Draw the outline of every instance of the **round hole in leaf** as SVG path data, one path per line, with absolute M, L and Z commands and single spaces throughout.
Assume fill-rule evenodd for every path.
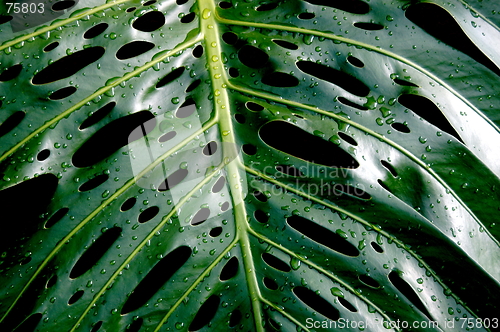
M 230 67 L 229 70 L 229 75 L 233 78 L 235 78 L 239 76 L 239 72 L 237 68 L 233 67 Z
M 47 159 L 50 155 L 50 151 L 49 149 L 45 149 L 41 151 L 37 154 L 37 160 L 39 161 L 43 161 Z
M 137 9 L 135 8 L 137 7 L 131 7 L 127 8 L 126 12 L 130 13 L 131 12 Z
M 223 228 L 219 226 L 220 227 L 216 227 L 210 230 L 209 235 L 212 237 L 218 237 L 222 232 Z
M 158 11 L 150 11 L 137 19 L 133 22 L 132 27 L 140 31 L 147 32 L 151 32 L 156 30 L 162 27 L 165 23 L 165 15 Z
M 203 46 L 199 45 L 198 45 L 193 49 L 192 54 L 195 58 L 199 58 L 203 55 L 204 51 Z
M 227 201 L 223 203 L 221 207 L 221 211 L 223 211 L 223 212 L 227 210 L 228 210 L 229 206 L 230 206 L 229 201 L 228 203 Z
M 217 143 L 215 141 L 211 141 L 204 147 L 203 152 L 204 155 L 209 156 L 213 155 L 217 151 L 218 147 Z
M 263 284 L 264 282 L 265 287 L 271 290 L 277 290 L 279 286 L 278 285 L 274 280 L 267 277 L 264 277 L 263 280 Z
M 256 210 L 254 213 L 254 216 L 257 221 L 264 224 L 268 222 L 269 220 L 269 215 L 266 213 L 260 210 Z
M 225 32 L 222 36 L 223 41 L 228 44 L 231 45 L 235 45 L 238 40 L 238 36 L 236 33 L 232 32 Z
M 257 149 L 254 145 L 250 144 L 244 144 L 242 147 L 243 152 L 248 155 L 255 155 L 257 151 Z
M 136 203 L 137 199 L 134 197 L 130 197 L 123 203 L 120 209 L 122 211 L 127 211 L 131 209 Z
M 222 9 L 228 9 L 232 7 L 232 3 L 230 2 L 224 1 L 220 1 L 222 2 L 219 2 L 218 6 Z
M 160 210 L 157 206 L 153 206 L 148 208 L 139 214 L 138 221 L 139 223 L 143 223 L 147 222 L 152 219 L 158 214 Z

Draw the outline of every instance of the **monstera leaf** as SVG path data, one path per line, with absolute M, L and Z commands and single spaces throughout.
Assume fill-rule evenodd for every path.
M 495 0 L 331 0 L 237 1 L 187 0 L 45 1 L 2 4 L 0 60 L 0 193 L 2 228 L 0 317 L 1 331 L 279 331 L 494 330 L 498 327 L 500 266 L 499 238 L 500 182 L 499 132 L 500 12 Z

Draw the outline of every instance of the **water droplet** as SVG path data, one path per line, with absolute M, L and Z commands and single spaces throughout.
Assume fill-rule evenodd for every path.
M 341 289 L 340 291 L 340 289 L 336 287 L 332 287 L 330 290 L 332 295 L 334 296 L 338 296 L 339 297 L 344 298 L 344 294 L 343 293 Z
M 211 11 L 207 8 L 205 8 L 202 14 L 202 18 L 205 19 L 206 19 L 210 18 L 211 14 Z
M 291 260 L 290 264 L 293 270 L 298 270 L 300 268 L 301 262 L 300 260 L 294 257 Z

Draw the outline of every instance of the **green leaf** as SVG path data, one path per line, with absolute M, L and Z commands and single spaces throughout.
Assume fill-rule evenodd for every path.
M 353 331 L 494 330 L 498 327 L 500 264 L 499 189 L 500 160 L 497 154 L 500 123 L 498 81 L 500 58 L 499 12 L 495 0 L 460 1 L 310 0 L 268 1 L 87 1 L 40 1 L 45 13 L 14 13 L 2 4 L 0 20 L 0 200 L 2 207 L 0 326 L 3 331 L 311 331 L 345 329 Z

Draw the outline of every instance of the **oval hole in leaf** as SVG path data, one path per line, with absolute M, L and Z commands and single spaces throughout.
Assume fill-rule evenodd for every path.
M 262 255 L 262 259 L 263 259 L 265 263 L 273 268 L 283 272 L 289 272 L 291 271 L 291 267 L 286 263 L 281 260 L 275 256 L 271 254 L 267 253 L 263 253 Z
M 60 1 L 53 4 L 51 8 L 54 11 L 62 11 L 70 8 L 74 6 L 75 5 L 75 1 L 69 0 L 65 1 Z
M 297 177 L 304 177 L 303 173 L 297 168 L 293 166 L 289 165 L 278 165 L 274 168 L 279 172 L 290 176 Z
M 304 303 L 315 311 L 330 319 L 333 321 L 339 320 L 340 316 L 339 311 L 334 307 L 326 300 L 322 297 L 317 294 L 313 291 L 305 287 L 299 286 L 295 286 L 292 290 L 295 295 Z
M 49 52 L 51 51 L 58 46 L 59 46 L 59 42 L 55 42 L 51 43 L 43 48 L 44 53 L 45 52 Z
M 364 111 L 370 110 L 366 107 L 361 105 L 359 105 L 343 97 L 338 97 L 337 100 L 343 104 L 347 106 L 348 106 Z
M 214 155 L 217 150 L 218 147 L 216 142 L 215 141 L 211 141 L 204 147 L 203 152 L 204 155 L 209 156 Z
M 321 6 L 325 6 L 338 9 L 355 14 L 365 14 L 369 12 L 370 8 L 368 4 L 362 1 L 358 0 L 304 0 L 307 2 L 316 5 Z
M 262 83 L 263 83 L 269 86 L 276 87 L 294 87 L 298 85 L 299 85 L 299 80 L 295 77 L 287 73 L 279 72 L 273 72 L 269 73 L 266 73 L 262 79 Z
M 133 41 L 124 45 L 117 51 L 116 56 L 118 60 L 124 60 L 139 56 L 149 51 L 154 48 L 155 44 L 145 41 Z
M 253 194 L 255 198 L 261 202 L 267 202 L 268 199 L 266 195 L 259 191 L 254 191 Z
M 156 88 L 160 88 L 177 79 L 184 73 L 185 69 L 185 67 L 180 67 L 175 69 L 162 78 L 156 85 Z
M 198 45 L 193 49 L 192 54 L 195 58 L 199 58 L 203 55 L 204 51 L 203 46 L 199 45 Z
M 80 131 L 91 126 L 95 124 L 104 118 L 113 110 L 116 105 L 115 101 L 107 103 L 107 104 L 96 111 L 86 119 L 85 119 L 79 127 Z
M 335 192 L 344 194 L 364 200 L 369 200 L 373 197 L 363 190 L 359 188 L 344 184 L 336 183 L 332 185 L 329 184 L 324 186 L 322 190 L 329 190 L 331 186 Z M 331 191 L 328 192 L 331 194 Z M 335 193 L 332 194 L 336 195 Z
M 203 303 L 190 325 L 188 331 L 195 331 L 199 330 L 209 323 L 215 316 L 219 306 L 220 302 L 220 298 L 216 295 L 212 295 Z
M 196 109 L 196 105 L 193 99 L 189 98 L 182 104 L 175 114 L 176 118 L 186 118 L 195 113 Z
M 109 25 L 106 23 L 99 23 L 88 30 L 84 33 L 83 37 L 86 39 L 91 39 L 96 37 L 101 34 L 107 29 Z
M 464 32 L 460 26 L 449 12 L 443 8 L 437 5 L 429 3 L 416 3 L 409 6 L 405 11 L 405 15 L 408 19 L 434 37 L 456 49 L 468 55 L 494 72 L 500 76 L 500 70 L 475 44 Z
M 263 110 L 264 108 L 264 107 L 256 103 L 252 102 L 246 102 L 245 105 L 246 108 L 251 111 L 255 112 L 259 112 Z
M 108 180 L 109 176 L 108 174 L 101 174 L 89 180 L 81 185 L 78 189 L 81 192 L 89 191 L 96 188 Z
M 49 99 L 54 100 L 60 100 L 66 98 L 76 92 L 77 90 L 76 88 L 72 86 L 68 86 L 60 89 L 54 92 L 49 95 Z
M 363 68 L 365 66 L 363 62 L 359 59 L 353 56 L 348 56 L 347 61 L 354 66 L 359 68 Z
M 180 20 L 181 23 L 189 23 L 193 21 L 195 19 L 196 15 L 194 12 L 192 12 L 182 17 Z
M 139 331 L 142 326 L 143 322 L 143 318 L 142 317 L 138 317 L 140 318 L 134 319 L 134 320 L 127 328 L 125 331 L 128 332 L 139 332 Z
M 337 133 L 340 138 L 352 145 L 357 146 L 358 144 L 351 136 L 346 134 L 342 132 L 339 132 Z
M 402 123 L 396 122 L 395 122 L 391 124 L 391 127 L 397 131 L 403 133 L 410 133 L 411 131 L 408 127 L 408 126 Z
M 398 175 L 397 171 L 395 169 L 391 164 L 384 160 L 381 160 L 381 164 L 395 177 L 399 176 Z
M 192 91 L 197 88 L 200 84 L 201 83 L 201 79 L 196 79 L 198 80 L 193 81 L 187 88 L 185 92 L 188 93 Z
M 256 69 L 261 68 L 265 66 L 269 58 L 268 54 L 262 50 L 256 47 L 248 45 L 244 45 L 238 52 L 238 58 L 245 66 Z
M 226 181 L 224 176 L 221 176 L 213 186 L 212 188 L 212 192 L 214 193 L 218 193 L 224 186 Z
M 239 261 L 237 257 L 233 256 L 234 257 L 230 258 L 228 262 L 226 263 L 221 271 L 220 276 L 220 280 L 222 281 L 226 281 L 232 278 L 237 274 L 239 266 Z
M 0 15 L 0 25 L 1 25 L 8 22 L 13 19 L 13 16 L 7 15 Z
M 201 224 L 207 220 L 210 216 L 210 209 L 208 208 L 201 208 L 195 215 L 192 219 L 190 223 L 191 225 L 196 226 Z
M 354 245 L 336 233 L 312 221 L 297 215 L 292 216 L 287 218 L 286 221 L 292 228 L 314 241 L 335 251 L 344 255 L 354 257 L 359 256 L 359 251 Z
M 301 159 L 314 163 L 329 166 L 343 168 L 359 168 L 359 163 L 349 154 L 336 145 L 317 136 L 310 134 L 299 127 L 283 121 L 272 121 L 265 124 L 260 128 L 259 133 L 262 140 L 271 147 Z
M 156 0 L 151 0 L 146 2 L 142 5 L 145 6 L 149 6 L 157 2 Z
M 132 27 L 140 31 L 147 32 L 151 32 L 156 30 L 162 27 L 165 23 L 165 16 L 161 12 L 157 11 L 150 11 L 137 19 L 133 22 Z
M 419 95 L 411 94 L 404 94 L 398 97 L 398 102 L 405 107 L 410 109 L 419 116 L 435 126 L 441 130 L 453 136 L 458 140 L 463 143 L 462 139 L 439 108 L 429 99 L 425 97 Z
M 404 86 L 416 87 L 418 88 L 419 86 L 411 82 L 397 78 L 394 78 L 393 80 L 396 84 Z
M 126 12 L 129 13 L 137 9 L 136 7 L 130 7 L 126 9 Z
M 83 290 L 79 290 L 71 296 L 71 297 L 68 301 L 68 305 L 71 305 L 78 301 L 84 294 L 84 292 Z
M 239 114 L 235 114 L 234 117 L 237 122 L 241 124 L 244 124 L 246 121 L 246 119 L 244 115 L 237 113 Z
M 49 149 L 45 149 L 41 151 L 37 154 L 37 160 L 39 161 L 43 161 L 47 159 L 50 155 L 50 151 Z
M 383 253 L 384 251 L 381 247 L 380 245 L 373 241 L 370 243 L 372 247 L 375 251 L 379 253 Z
M 357 22 L 353 24 L 356 27 L 365 30 L 374 31 L 379 30 L 383 30 L 384 28 L 384 26 L 380 24 L 365 22 Z
M 280 2 L 275 2 L 271 3 L 265 3 L 260 5 L 255 9 L 258 11 L 269 11 L 274 9 L 278 7 L 279 3 Z
M 11 115 L 1 124 L 0 125 L 0 138 L 8 133 L 13 129 L 19 125 L 24 118 L 26 114 L 22 111 L 17 111 Z
M 417 294 L 411 286 L 403 279 L 401 277 L 395 270 L 389 273 L 388 277 L 390 281 L 409 301 L 425 315 L 429 318 L 432 317 L 423 303 L 420 299 Z
M 33 76 L 32 83 L 36 85 L 46 84 L 70 77 L 82 69 L 101 58 L 105 52 L 105 48 L 98 46 L 94 47 L 90 47 L 59 59 L 46 67 Z
M 357 312 L 358 310 L 349 302 L 343 298 L 341 297 L 337 297 L 337 298 L 341 305 L 345 307 L 348 310 L 352 312 Z
M 161 143 L 165 142 L 175 137 L 178 134 L 174 131 L 171 131 L 161 136 L 158 140 Z
M 46 229 L 50 228 L 59 221 L 66 215 L 69 210 L 69 208 L 65 207 L 60 209 L 49 218 L 46 222 L 44 226 Z
M 157 206 L 153 206 L 148 208 L 139 214 L 138 221 L 140 223 L 144 223 L 152 219 L 158 214 L 160 210 Z
M 158 187 L 158 191 L 166 191 L 171 189 L 175 186 L 181 182 L 186 178 L 188 174 L 188 170 L 186 169 L 178 169 L 164 180 Z
M 57 275 L 53 275 L 47 282 L 46 284 L 46 288 L 50 288 L 55 285 L 58 279 Z
M 148 302 L 153 296 L 187 261 L 191 255 L 192 251 L 188 246 L 181 246 L 173 250 L 160 260 L 140 282 L 127 299 L 121 310 L 121 314 L 124 315 L 139 308 Z
M 283 40 L 275 39 L 271 40 L 276 44 L 284 48 L 292 50 L 296 50 L 299 48 L 296 44 Z
M 319 79 L 332 83 L 353 94 L 357 96 L 364 97 L 369 94 L 370 90 L 365 84 L 355 77 L 336 69 L 329 67 L 325 65 L 310 61 L 298 61 L 296 64 L 299 69 L 305 73 L 313 76 Z
M 363 284 L 372 288 L 376 289 L 380 288 L 380 284 L 374 279 L 371 277 L 367 275 L 359 275 L 358 278 Z
M 241 310 L 236 309 L 231 313 L 229 323 L 229 327 L 232 328 L 236 326 L 241 320 L 242 319 L 242 315 L 240 311 Z
M 20 64 L 16 64 L 4 70 L 0 75 L 0 81 L 2 82 L 6 82 L 11 80 L 15 78 L 21 73 L 22 69 L 22 65 Z
M 155 128 L 156 121 L 153 115 L 148 111 L 141 111 L 136 113 L 122 117 L 113 121 L 97 131 L 96 133 L 80 146 L 73 156 L 72 162 L 75 167 L 81 168 L 91 166 L 113 154 L 116 151 L 129 143 L 129 139 L 138 140 Z M 130 137 L 133 132 L 135 137 Z
M 26 319 L 11 332 L 32 332 L 34 331 L 41 320 L 43 315 L 40 313 L 36 313 L 31 315 Z
M 92 332 L 96 332 L 102 327 L 103 323 L 103 321 L 99 321 L 94 324 L 93 325 L 91 331 Z
M 93 243 L 85 251 L 75 264 L 71 270 L 70 275 L 70 279 L 75 279 L 79 277 L 91 269 L 105 254 L 111 247 L 116 240 L 120 237 L 122 230 L 120 227 L 114 227 L 107 230 Z
M 224 1 L 220 1 L 222 2 L 218 2 L 220 3 L 218 4 L 221 9 L 228 9 L 232 7 L 232 3 L 230 2 Z
M 257 151 L 257 149 L 254 145 L 250 144 L 244 144 L 242 147 L 243 152 L 248 155 L 255 155 Z
M 256 210 L 254 213 L 254 216 L 257 221 L 261 223 L 267 223 L 269 221 L 269 217 L 268 214 L 260 210 Z
M 263 282 L 265 286 L 265 287 L 271 290 L 276 290 L 278 289 L 278 285 L 274 280 L 267 277 L 265 277 L 263 278 Z
M 219 226 L 220 227 L 216 227 L 210 230 L 209 234 L 210 236 L 215 238 L 216 237 L 220 236 L 222 232 L 223 228 Z
M 228 44 L 231 45 L 235 45 L 238 40 L 238 36 L 236 33 L 232 32 L 225 32 L 222 36 L 223 41 Z
M 123 203 L 120 209 L 122 211 L 127 211 L 131 209 L 136 203 L 136 201 L 137 201 L 135 197 L 130 197 Z
M 300 13 L 298 16 L 299 19 L 307 20 L 312 19 L 316 16 L 315 15 L 314 13 L 303 12 L 305 13 Z
M 230 205 L 229 202 L 227 202 L 227 201 L 223 203 L 221 207 L 221 211 L 223 211 L 223 212 L 227 210 L 228 209 Z

